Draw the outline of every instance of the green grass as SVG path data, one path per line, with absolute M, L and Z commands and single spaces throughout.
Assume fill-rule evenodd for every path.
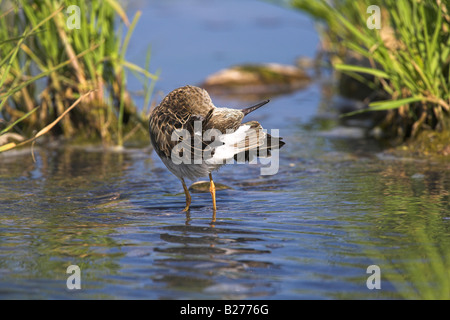
M 52 127 L 51 134 L 64 136 L 68 139 L 100 140 L 105 144 L 123 145 L 132 134 L 145 133 L 146 115 L 142 112 L 138 112 L 126 84 L 127 72 L 131 71 L 140 78 L 146 92 L 146 104 L 149 101 L 153 87 L 158 75 L 148 72 L 148 63 L 145 69 L 126 60 L 127 47 L 134 29 L 140 17 L 139 11 L 130 22 L 119 2 L 115 0 L 93 1 L 43 0 L 41 1 L 0 1 L 0 135 L 10 132 L 16 132 L 25 137 L 29 137 L 59 119 Z M 67 22 L 74 13 L 66 10 L 72 4 L 80 7 L 80 29 L 70 29 Z M 64 112 L 77 101 L 78 106 L 68 113 Z M 84 95 L 82 101 L 77 100 Z
M 371 101 L 369 110 L 377 111 L 389 111 L 381 126 L 389 133 L 402 139 L 414 137 L 423 130 L 450 130 L 450 35 L 450 2 L 438 0 L 337 0 L 331 1 L 319 0 L 315 1 L 301 0 L 292 0 L 292 5 L 313 15 L 317 20 L 322 22 L 322 37 L 327 43 L 335 69 L 353 76 L 358 79 L 362 79 L 361 74 L 371 75 L 370 87 L 382 89 L 389 98 L 383 101 Z M 369 5 L 378 5 L 381 10 L 381 29 L 368 29 L 366 20 L 372 15 L 366 11 Z M 344 63 L 349 53 L 356 54 L 368 63 L 369 67 Z

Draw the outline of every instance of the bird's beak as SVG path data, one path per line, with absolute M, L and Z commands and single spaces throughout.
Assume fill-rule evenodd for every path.
M 271 100 L 266 100 L 264 101 L 259 103 L 253 106 L 246 108 L 245 108 L 240 111 L 244 113 L 244 116 L 261 107 L 269 102 Z

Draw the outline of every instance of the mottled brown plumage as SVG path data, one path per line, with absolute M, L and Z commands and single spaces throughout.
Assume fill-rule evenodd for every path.
M 285 144 L 278 138 L 273 138 L 268 134 L 262 131 L 261 125 L 255 121 L 242 123 L 244 116 L 260 107 L 269 101 L 266 101 L 249 108 L 241 109 L 216 108 L 213 104 L 209 95 L 206 90 L 193 86 L 185 86 L 174 90 L 167 95 L 157 107 L 152 110 L 149 121 L 149 131 L 152 144 L 156 152 L 170 171 L 181 180 L 186 196 L 186 203 L 185 212 L 189 209 L 191 199 L 183 178 L 194 180 L 200 177 L 209 175 L 211 183 L 210 191 L 213 197 L 213 206 L 215 212 L 215 191 L 211 173 L 223 165 L 220 161 L 232 158 L 239 159 L 251 160 L 251 155 L 269 154 L 273 144 L 278 148 Z M 229 146 L 237 152 L 227 153 L 227 149 L 218 149 L 217 145 L 226 144 L 219 141 L 228 141 L 235 136 L 226 135 L 236 131 L 236 140 Z M 174 155 L 187 157 L 192 160 L 191 163 L 175 163 Z M 220 133 L 223 135 L 214 135 L 209 139 L 202 139 L 210 132 Z M 183 147 L 183 151 L 174 154 L 175 148 Z M 202 155 L 201 161 L 194 162 L 195 156 Z M 188 132 L 190 139 L 186 139 L 183 133 Z M 218 155 L 217 150 L 226 156 L 222 158 Z M 241 131 L 244 138 L 239 139 Z

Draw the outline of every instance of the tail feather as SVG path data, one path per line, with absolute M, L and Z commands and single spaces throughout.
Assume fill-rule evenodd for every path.
M 263 131 L 262 127 L 258 124 L 260 129 L 256 131 L 258 138 L 256 139 L 250 134 L 248 139 L 246 139 L 245 144 L 245 148 L 241 149 L 241 151 L 234 156 L 234 159 L 239 162 L 242 161 L 249 162 L 253 161 L 255 157 L 259 157 L 266 158 L 271 156 L 271 151 L 280 149 L 286 142 L 283 142 L 281 137 L 275 137 Z M 257 141 L 257 143 L 252 144 L 251 141 Z
M 212 158 L 207 161 L 211 163 L 220 163 L 229 159 L 233 159 L 239 162 L 249 162 L 258 157 L 271 157 L 271 150 L 281 148 L 285 143 L 278 137 L 273 137 L 264 131 L 261 125 L 256 121 L 251 121 L 243 124 L 234 133 L 224 134 L 219 137 L 219 139 L 224 145 L 217 147 L 211 154 Z

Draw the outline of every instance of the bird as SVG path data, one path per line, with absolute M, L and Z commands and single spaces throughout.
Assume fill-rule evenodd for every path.
M 269 102 L 269 99 L 244 109 L 220 108 L 215 106 L 206 90 L 196 86 L 186 85 L 172 91 L 164 97 L 160 104 L 152 109 L 149 115 L 149 131 L 151 143 L 155 151 L 165 165 L 181 182 L 185 195 L 186 205 L 183 211 L 188 212 L 192 201 L 185 179 L 196 180 L 202 177 L 209 177 L 210 183 L 209 189 L 213 203 L 214 221 L 217 208 L 216 203 L 216 191 L 212 173 L 227 163 L 238 161 L 251 162 L 257 157 L 267 157 L 271 155 L 271 150 L 280 148 L 285 144 L 280 137 L 273 137 L 265 131 L 257 121 L 242 122 L 245 116 L 261 107 Z

